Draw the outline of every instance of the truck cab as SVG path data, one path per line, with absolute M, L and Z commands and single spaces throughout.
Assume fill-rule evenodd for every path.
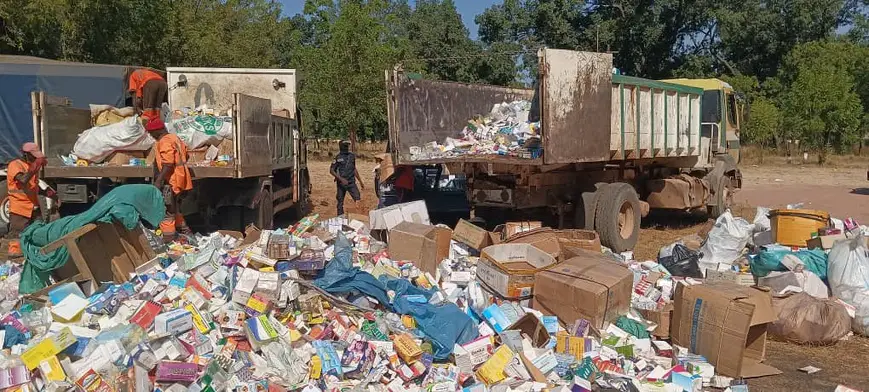
M 740 160 L 740 136 L 742 111 L 744 104 L 743 96 L 736 92 L 731 85 L 718 79 L 684 79 L 677 79 L 663 80 L 665 82 L 703 89 L 701 116 L 701 137 L 710 137 L 712 152 L 716 154 L 729 153 L 738 164 Z

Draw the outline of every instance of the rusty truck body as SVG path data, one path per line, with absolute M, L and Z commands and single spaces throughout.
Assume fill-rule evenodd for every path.
M 722 213 L 731 204 L 733 191 L 741 186 L 741 176 L 735 160 L 728 152 L 729 143 L 720 125 L 725 96 L 722 91 L 693 87 L 689 81 L 682 83 L 657 81 L 614 74 L 611 54 L 548 49 L 539 50 L 539 73 L 534 90 L 427 80 L 406 74 L 398 68 L 387 72 L 389 137 L 394 162 L 400 165 L 443 164 L 453 173 L 464 173 L 468 179 L 468 195 L 477 216 L 488 220 L 540 215 L 543 210 L 556 226 L 595 229 L 604 244 L 616 251 L 632 249 L 638 238 L 641 218 L 651 209 L 689 210 L 706 208 L 714 215 Z M 542 156 L 532 158 L 500 155 L 463 155 L 433 159 L 419 158 L 411 154 L 412 148 L 450 137 L 457 138 L 470 119 L 489 112 L 494 104 L 516 100 L 530 100 L 533 114 L 541 121 Z M 734 132 L 738 136 L 738 118 L 733 118 Z
M 302 215 L 309 206 L 310 183 L 307 168 L 305 141 L 300 131 L 297 103 L 295 70 L 215 68 L 170 68 L 166 74 L 169 90 L 169 106 L 173 110 L 206 106 L 219 112 L 230 111 L 233 122 L 232 140 L 223 140 L 219 146 L 219 154 L 229 156 L 228 163 L 220 166 L 202 163 L 205 158 L 205 151 L 192 151 L 188 162 L 194 181 L 194 189 L 181 208 L 187 214 L 197 213 L 208 225 L 231 229 L 242 229 L 246 223 L 254 223 L 260 227 L 271 228 L 275 213 L 292 208 Z M 90 110 L 73 107 L 64 97 L 53 97 L 41 92 L 33 92 L 34 136 L 49 160 L 42 176 L 57 189 L 59 200 L 66 205 L 88 205 L 115 186 L 127 183 L 147 183 L 153 177 L 152 154 L 147 154 L 148 166 L 124 165 L 66 166 L 59 157 L 71 152 L 80 132 L 93 126 Z

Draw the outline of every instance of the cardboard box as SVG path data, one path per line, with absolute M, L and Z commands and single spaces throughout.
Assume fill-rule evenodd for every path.
M 807 248 L 812 249 L 820 248 L 826 250 L 832 249 L 834 242 L 847 239 L 844 234 L 836 234 L 834 235 L 827 235 L 815 237 L 810 239 L 806 241 Z
M 518 331 L 523 335 L 527 335 L 531 340 L 532 346 L 539 348 L 546 346 L 549 342 L 550 338 L 549 333 L 544 325 L 543 321 L 535 315 L 530 313 L 527 313 L 511 325 L 505 329 Z
M 534 276 L 537 272 L 556 264 L 557 260 L 547 253 L 529 244 L 499 244 L 484 248 L 477 266 L 477 280 L 504 298 L 518 300 L 532 295 L 534 284 Z
M 502 238 L 506 239 L 514 235 L 519 233 L 541 228 L 543 227 L 541 221 L 523 221 L 519 222 L 506 222 L 503 233 Z
M 527 231 L 516 234 L 506 239 L 503 243 L 521 243 L 530 244 L 539 249 L 549 254 L 557 260 L 562 261 L 562 245 L 555 231 L 549 228 L 540 228 Z
M 728 282 L 737 284 L 743 286 L 755 286 L 755 280 L 753 274 L 749 273 L 742 273 L 730 270 L 723 271 L 719 271 L 711 269 L 707 269 L 705 282 Z
M 440 262 L 449 256 L 450 246 L 451 230 L 445 228 L 422 224 L 407 222 L 402 222 L 389 231 L 388 251 L 390 258 L 394 260 L 406 260 L 413 261 L 420 270 L 435 275 Z
M 393 205 L 385 208 L 369 211 L 370 230 L 392 230 L 394 227 L 403 222 L 408 222 L 427 225 L 431 225 L 425 202 L 420 200 L 412 202 Z
M 764 360 L 768 325 L 776 320 L 776 316 L 769 293 L 731 283 L 717 282 L 700 285 L 685 286 L 681 284 L 677 286 L 674 303 L 675 308 L 671 325 L 671 336 L 674 344 L 688 348 L 691 353 L 702 355 L 717 369 L 718 373 L 730 377 L 757 377 L 781 373 L 776 368 L 760 363 Z
M 665 305 L 664 309 L 656 310 L 646 310 L 638 309 L 638 311 L 642 316 L 645 319 L 658 325 L 651 333 L 654 336 L 661 339 L 670 339 L 670 326 L 672 318 L 672 314 L 674 309 L 672 303 Z
M 452 239 L 479 251 L 487 246 L 492 245 L 492 233 L 464 219 L 460 219 L 455 228 L 452 235 Z
M 633 286 L 633 274 L 627 269 L 601 254 L 578 250 L 581 255 L 568 260 L 555 267 L 537 274 L 535 281 L 535 290 L 532 308 L 548 314 L 557 316 L 568 325 L 581 318 L 588 320 L 595 328 L 602 328 L 605 322 L 611 322 L 629 311 Z

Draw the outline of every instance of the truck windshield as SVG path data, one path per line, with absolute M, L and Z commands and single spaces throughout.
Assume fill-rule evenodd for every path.
M 702 109 L 701 122 L 706 123 L 718 123 L 721 119 L 721 113 L 720 92 L 717 90 L 709 90 L 704 92 L 702 100 Z
M 732 94 L 727 94 L 728 118 L 728 122 L 732 125 L 736 125 L 737 120 L 737 110 L 736 99 L 735 95 L 731 93 Z

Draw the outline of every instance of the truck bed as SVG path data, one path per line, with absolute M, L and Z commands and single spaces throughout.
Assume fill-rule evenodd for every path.
M 267 175 L 276 170 L 294 167 L 294 133 L 297 129 L 296 119 L 272 114 L 269 100 L 235 93 L 237 103 L 234 121 L 233 140 L 222 140 L 220 151 L 233 157 L 231 164 L 225 167 L 196 165 L 204 159 L 204 150 L 191 150 L 189 164 L 193 178 L 242 178 Z M 73 177 L 90 178 L 106 177 L 115 178 L 138 178 L 151 177 L 154 171 L 150 165 L 153 158 L 148 160 L 149 166 L 121 166 L 128 159 L 113 159 L 114 164 L 82 167 L 65 166 L 59 156 L 69 154 L 81 132 L 91 127 L 90 110 L 69 107 L 64 99 L 37 92 L 33 94 L 35 138 L 42 148 L 48 160 L 44 173 L 44 178 L 69 178 Z M 149 152 L 117 152 L 118 158 L 130 156 L 144 158 L 149 156 Z M 264 122 L 260 118 L 271 119 Z
M 415 79 L 399 71 L 387 72 L 389 131 L 396 164 L 447 163 L 473 162 L 527 165 L 545 165 L 589 162 L 615 162 L 627 160 L 697 157 L 708 153 L 708 137 L 704 145 L 700 132 L 700 107 L 703 89 L 620 75 L 612 74 L 612 54 L 543 49 L 539 53 L 541 73 L 538 78 L 539 94 L 532 90 Z M 468 155 L 419 161 L 411 159 L 410 148 L 435 141 L 442 143 L 448 137 L 458 138 L 468 121 L 476 116 L 488 113 L 494 104 L 518 99 L 535 100 L 539 105 L 543 150 L 543 158 L 531 159 L 493 155 Z

